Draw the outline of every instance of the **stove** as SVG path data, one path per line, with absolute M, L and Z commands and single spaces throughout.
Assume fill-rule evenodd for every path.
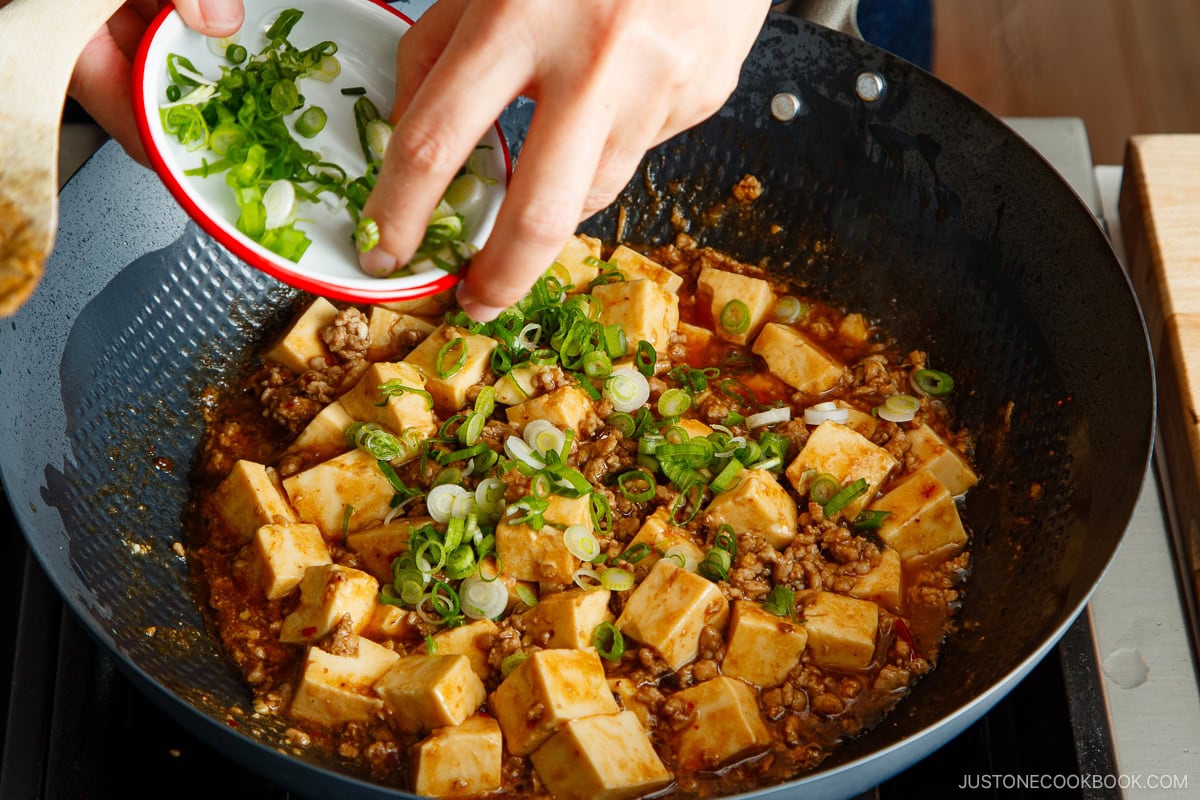
M 1171 503 L 1160 496 L 1165 484 L 1152 469 L 1121 549 L 1087 609 L 1043 662 L 984 718 L 929 758 L 856 799 L 951 795 L 965 787 L 972 795 L 1010 798 L 1056 796 L 1084 798 L 1164 797 L 1158 787 L 1175 786 L 1185 796 L 1200 783 L 1200 700 L 1185 613 L 1179 597 L 1170 542 Z M 100 650 L 61 601 L 28 550 L 0 488 L 0 579 L 0 613 L 6 633 L 0 640 L 0 707 L 5 719 L 0 795 L 4 800 L 129 797 L 170 793 L 172 797 L 252 796 L 265 799 L 300 797 L 237 765 L 186 731 L 131 685 L 113 660 Z M 1082 122 L 1069 120 L 1010 120 L 1010 124 L 1043 151 L 1120 242 L 1114 207 L 1120 168 L 1093 168 Z M 69 176 L 102 139 L 91 126 L 70 124 L 64 131 L 62 175 Z

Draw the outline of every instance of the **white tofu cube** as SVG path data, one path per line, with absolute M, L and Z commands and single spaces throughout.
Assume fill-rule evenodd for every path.
M 797 504 L 771 471 L 746 468 L 741 474 L 739 482 L 733 487 L 715 496 L 708 506 L 706 518 L 712 528 L 729 523 L 737 533 L 751 533 L 761 537 L 774 547 L 781 550 L 787 547 L 795 537 L 797 528 Z
M 671 336 L 679 325 L 679 304 L 677 295 L 650 280 L 632 280 L 599 285 L 592 290 L 592 295 L 601 301 L 603 307 L 599 321 L 605 325 L 617 324 L 623 328 L 627 338 L 626 354 L 635 353 L 639 341 L 646 340 L 659 352 L 665 353 L 669 348 Z
M 499 632 L 499 627 L 494 621 L 485 619 L 469 623 L 458 627 L 442 629 L 433 635 L 436 654 L 442 655 L 461 654 L 468 658 L 474 671 L 481 681 L 487 681 L 491 671 L 488 661 L 488 655 L 495 637 Z
M 382 603 L 377 603 L 368 622 L 360 632 L 362 636 L 378 641 L 386 640 L 409 641 L 421 639 L 423 635 L 417 622 L 416 614 L 399 606 Z
M 427 398 L 416 392 L 403 392 L 386 396 L 381 391 L 381 387 L 390 381 L 397 381 L 399 385 L 418 390 L 428 389 L 422 374 L 417 368 L 405 362 L 379 362 L 368 367 L 357 384 L 340 398 L 341 404 L 354 419 L 383 425 L 397 435 L 413 429 L 424 438 L 436 432 L 437 426 Z M 416 450 L 400 458 L 398 463 L 416 456 Z
M 820 592 L 804 610 L 804 625 L 808 635 L 807 647 L 812 661 L 819 666 L 843 670 L 855 671 L 867 669 L 873 661 L 878 625 L 878 607 L 875 603 L 829 592 Z
M 705 551 L 691 539 L 686 530 L 670 524 L 667 508 L 660 507 L 645 519 L 640 529 L 626 547 L 626 551 L 641 544 L 645 544 L 650 548 L 650 552 L 636 563 L 637 569 L 652 569 L 665 553 L 674 548 L 684 556 L 685 564 L 699 564 L 705 558 Z
M 920 461 L 924 469 L 928 470 L 955 496 L 963 494 L 978 482 L 978 477 L 965 458 L 927 425 L 923 424 L 916 429 L 907 431 L 911 454 Z
M 417 367 L 424 373 L 426 380 L 425 388 L 432 394 L 436 406 L 443 412 L 456 413 L 466 404 L 468 390 L 482 382 L 485 374 L 489 372 L 492 353 L 499 343 L 494 339 L 453 326 L 443 325 L 432 333 L 406 357 L 405 361 Z M 461 366 L 455 367 L 465 352 Z M 461 340 L 463 344 L 458 344 L 453 340 Z
M 878 536 L 887 546 L 897 551 L 903 562 L 928 562 L 944 560 L 959 552 L 967 542 L 967 535 L 964 529 L 952 493 L 929 471 L 923 469 L 903 481 L 873 504 L 871 509 L 890 512 L 879 529 Z
M 589 531 L 593 531 L 589 497 L 571 498 L 551 494 L 548 499 L 548 508 L 543 513 L 544 525 L 537 531 L 525 524 L 511 524 L 506 517 L 496 526 L 496 550 L 500 557 L 505 573 L 519 580 L 543 582 L 572 583 L 574 571 L 580 566 L 580 562 L 568 549 L 563 538 L 563 530 L 571 525 L 581 524 Z
M 775 304 L 775 296 L 768 282 L 761 279 L 709 267 L 705 267 L 700 271 L 697 281 L 698 293 L 709 302 L 714 323 L 714 332 L 717 337 L 737 344 L 745 344 L 755 338 Z M 744 305 L 747 311 L 745 328 L 739 331 L 727 330 L 722 323 L 723 315 L 729 304 L 735 301 Z M 741 321 L 739 316 L 734 322 Z
M 604 622 L 611 622 L 614 617 L 607 607 L 612 592 L 604 588 L 588 591 L 581 589 L 572 589 L 543 596 L 539 603 L 523 615 L 526 632 L 541 646 L 552 648 L 587 648 L 592 646 L 592 636 L 597 626 Z
M 599 259 L 601 254 L 601 243 L 599 239 L 580 234 L 572 237 L 564 245 L 550 269 L 550 274 L 560 281 L 570 295 L 589 291 L 591 282 L 599 273 L 599 266 L 589 263 L 589 259 Z
M 838 514 L 851 521 L 876 494 L 898 463 L 886 449 L 878 446 L 847 426 L 828 420 L 819 425 L 810 435 L 804 447 L 786 470 L 786 476 L 801 496 L 807 496 L 811 479 L 821 472 L 832 475 L 843 487 L 861 478 L 867 481 L 866 492 L 844 507 Z
M 569 720 L 531 755 L 531 760 L 539 778 L 556 800 L 631 800 L 657 791 L 671 782 L 673 777 L 663 764 L 636 716 L 628 710 L 620 713 Z
M 899 554 L 891 548 L 884 548 L 881 555 L 880 563 L 864 575 L 858 577 L 848 593 L 855 598 L 872 601 L 897 614 L 901 613 L 903 598 L 903 575 L 902 564 Z
M 685 346 L 688 352 L 696 354 L 704 353 L 715 338 L 711 329 L 694 325 L 686 322 L 680 322 L 676 331 L 686 338 Z
M 240 459 L 214 492 L 214 508 L 221 521 L 229 528 L 238 544 L 246 544 L 262 525 L 297 521 L 297 515 L 277 485 L 278 477 L 274 470 L 257 463 Z
M 660 560 L 630 596 L 616 626 L 623 634 L 655 649 L 674 671 L 698 657 L 700 633 L 707 624 L 722 630 L 728 617 L 728 602 L 715 584 L 696 574 L 682 569 L 671 560 Z
M 265 524 L 257 530 L 252 543 L 252 553 L 260 583 L 268 599 L 275 600 L 284 596 L 298 586 L 308 567 L 333 563 L 320 530 L 315 525 L 304 523 Z
M 609 687 L 622 709 L 633 713 L 644 728 L 648 729 L 653 723 L 653 713 L 651 709 L 639 696 L 639 686 L 629 677 L 608 678 Z
M 767 322 L 751 348 L 753 352 L 763 357 L 771 373 L 797 390 L 810 394 L 819 395 L 837 386 L 843 375 L 843 366 L 794 328 L 773 322 Z
M 423 337 L 431 333 L 436 326 L 417 316 L 399 313 L 385 307 L 376 305 L 371 307 L 368 316 L 369 346 L 366 356 L 369 361 L 393 361 L 403 357 L 412 348 L 402 346 L 401 337 L 409 331 L 416 331 Z
M 650 280 L 672 294 L 676 294 L 683 283 L 682 277 L 646 256 L 624 245 L 619 245 L 607 260 L 626 276 L 626 281 Z
M 311 467 L 284 480 L 284 488 L 300 519 L 317 525 L 327 540 L 341 540 L 345 534 L 378 525 L 391 510 L 391 500 L 395 492 L 376 459 L 364 450 L 356 449 Z
M 379 585 L 375 578 L 362 571 L 335 564 L 327 564 L 307 568 L 300 583 L 300 602 L 297 609 L 283 619 L 279 640 L 289 643 L 312 643 L 321 639 L 333 629 L 346 614 L 350 616 L 352 629 L 358 634 L 371 619 L 377 600 Z
M 290 710 L 293 716 L 324 725 L 338 725 L 350 722 L 367 722 L 375 718 L 382 708 L 382 701 L 372 693 L 372 686 L 400 658 L 395 652 L 366 638 L 356 637 L 358 654 L 351 656 L 334 655 L 315 647 L 310 647 L 307 652 L 300 681 L 292 699 Z
M 840 340 L 861 347 L 867 343 L 870 335 L 870 328 L 865 318 L 859 313 L 846 314 L 838 325 L 838 335 Z
M 276 345 L 264 355 L 265 359 L 283 364 L 299 375 L 309 369 L 309 363 L 315 358 L 329 358 L 329 352 L 321 336 L 322 330 L 332 324 L 338 312 L 337 308 L 325 298 L 317 297 Z
M 731 677 L 721 676 L 676 693 L 674 697 L 696 707 L 696 719 L 681 732 L 678 750 L 679 767 L 685 771 L 712 770 L 765 749 L 771 744 L 771 736 L 760 715 L 757 693 L 750 685 Z
M 616 714 L 619 710 L 607 684 L 603 667 L 595 650 L 552 649 L 532 652 L 492 693 L 491 708 L 501 727 L 508 750 L 515 755 L 524 756 L 533 752 L 568 720 L 600 714 Z M 531 718 L 531 714 L 538 707 L 541 714 Z
M 761 688 L 777 686 L 785 681 L 790 670 L 795 667 L 806 646 L 808 635 L 804 627 L 788 619 L 774 615 L 754 601 L 737 600 L 733 605 L 726 653 L 721 666 L 723 674 L 741 679 Z
M 346 440 L 345 430 L 356 421 L 346 410 L 340 401 L 334 401 L 326 406 L 311 420 L 287 449 L 286 453 L 302 453 L 311 462 L 327 460 L 343 453 L 351 449 Z
M 449 725 L 458 725 L 474 714 L 486 699 L 486 690 L 465 655 L 437 654 L 433 655 L 411 655 L 400 658 L 376 683 L 373 690 L 383 701 L 389 713 L 389 722 L 394 729 L 403 733 L 415 733 Z
M 500 377 L 494 385 L 496 393 L 495 402 L 505 405 L 514 406 L 543 393 L 541 386 L 536 380 L 537 376 L 544 370 L 552 369 L 551 367 L 529 364 L 515 366 L 509 373 Z
M 501 730 L 495 719 L 483 716 L 474 716 L 458 726 L 439 728 L 413 747 L 413 791 L 423 797 L 457 797 L 486 794 L 501 789 L 503 752 Z
M 522 429 L 529 422 L 535 419 L 544 419 L 563 430 L 571 429 L 578 434 L 592 429 L 588 419 L 594 415 L 592 399 L 581 389 L 573 384 L 558 388 L 546 394 L 528 399 L 506 409 L 506 413 L 509 423 Z
M 453 288 L 439 293 L 409 300 L 383 302 L 378 305 L 398 313 L 434 318 L 444 316 L 445 312 L 456 304 L 455 294 Z
M 365 570 L 382 582 L 391 582 L 393 578 L 391 566 L 396 557 L 409 549 L 408 543 L 411 532 L 425 524 L 433 522 L 432 517 L 397 518 L 386 525 L 375 526 L 347 535 L 345 547 L 358 554 L 361 564 Z
M 878 427 L 878 419 L 870 414 L 860 411 L 850 404 L 842 400 L 835 400 L 835 405 L 839 408 L 845 409 L 848 413 L 846 426 L 868 439 L 873 437 Z

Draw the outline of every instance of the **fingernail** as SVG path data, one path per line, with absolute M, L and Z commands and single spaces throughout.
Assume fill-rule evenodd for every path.
M 359 254 L 360 265 L 363 271 L 374 277 L 386 277 L 396 270 L 399 266 L 397 259 L 378 247 L 367 252 Z
M 241 0 L 208 0 L 200 5 L 202 19 L 210 31 L 218 31 L 231 33 L 242 24 L 243 16 Z
M 494 320 L 507 308 L 493 306 L 477 301 L 473 296 L 466 282 L 459 284 L 456 294 L 459 305 L 470 318 L 478 322 L 489 322 Z

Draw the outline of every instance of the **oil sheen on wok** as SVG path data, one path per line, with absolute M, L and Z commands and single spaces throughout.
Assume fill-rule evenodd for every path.
M 487 326 L 473 324 L 444 297 L 361 308 L 309 299 L 281 337 L 268 343 L 240 386 L 213 392 L 207 435 L 196 466 L 192 554 L 205 604 L 228 652 L 255 693 L 255 713 L 284 715 L 293 747 L 323 749 L 377 781 L 431 796 L 486 795 L 570 798 L 719 795 L 782 781 L 815 768 L 839 743 L 872 727 L 934 664 L 942 638 L 951 631 L 968 569 L 967 539 L 957 508 L 974 482 L 970 436 L 952 420 L 953 382 L 926 353 L 893 343 L 881 323 L 800 297 L 785 283 L 683 238 L 646 256 L 624 246 L 602 255 L 600 242 L 577 236 L 521 305 Z

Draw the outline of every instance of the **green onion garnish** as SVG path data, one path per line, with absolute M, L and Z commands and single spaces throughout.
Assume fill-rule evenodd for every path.
M 660 396 L 657 406 L 660 415 L 664 417 L 679 417 L 691 407 L 691 396 L 684 390 L 677 388 L 670 388 Z
M 721 327 L 730 334 L 741 334 L 748 330 L 750 323 L 750 313 L 748 307 L 742 300 L 732 299 L 725 304 L 720 313 L 719 320 Z
M 856 517 L 852 524 L 855 530 L 864 531 L 872 531 L 877 530 L 881 527 L 884 520 L 890 515 L 891 511 L 875 510 L 862 510 Z
M 356 246 L 359 252 L 365 253 L 377 246 L 380 240 L 380 234 L 378 225 L 373 218 L 366 216 L 362 216 L 356 225 L 354 237 Z
M 736 458 L 731 458 L 730 460 L 721 471 L 713 480 L 710 485 L 711 489 L 716 493 L 722 493 L 736 486 L 740 481 L 740 476 L 746 467 Z
M 811 500 L 821 505 L 828 503 L 841 488 L 841 484 L 836 477 L 827 473 L 821 473 L 812 479 L 809 485 L 809 495 Z
M 320 106 L 310 106 L 296 119 L 294 126 L 297 133 L 306 138 L 313 138 L 323 130 L 327 122 L 326 112 Z
M 445 379 L 452 377 L 458 373 L 466 363 L 467 355 L 467 347 L 466 340 L 461 337 L 455 337 L 441 346 L 435 361 L 435 368 L 439 377 Z
M 917 390 L 929 396 L 942 396 L 951 393 L 955 386 L 954 379 L 948 374 L 939 370 L 927 369 L 922 369 L 914 372 L 911 379 L 912 383 Z
M 826 518 L 831 518 L 862 495 L 866 493 L 868 486 L 866 479 L 860 478 L 844 487 L 824 504 L 824 511 Z
M 795 617 L 795 591 L 785 586 L 780 585 L 773 588 L 764 601 L 763 606 L 768 612 L 780 617 L 791 618 Z
M 645 542 L 639 542 L 629 548 L 621 554 L 620 558 L 631 564 L 635 564 L 642 560 L 652 552 L 652 548 Z
M 606 621 L 599 624 L 593 632 L 592 643 L 599 655 L 609 661 L 616 662 L 621 660 L 625 650 L 623 636 L 613 623 Z
M 652 476 L 644 470 L 634 470 L 620 474 L 617 479 L 618 485 L 623 495 L 628 499 L 634 502 L 644 502 L 653 498 L 656 491 L 656 485 Z M 645 488 L 637 489 L 638 484 L 642 484 Z
M 635 365 L 640 372 L 646 377 L 650 377 L 654 374 L 657 361 L 657 355 L 656 351 L 651 343 L 645 340 L 639 340 L 635 355 Z

